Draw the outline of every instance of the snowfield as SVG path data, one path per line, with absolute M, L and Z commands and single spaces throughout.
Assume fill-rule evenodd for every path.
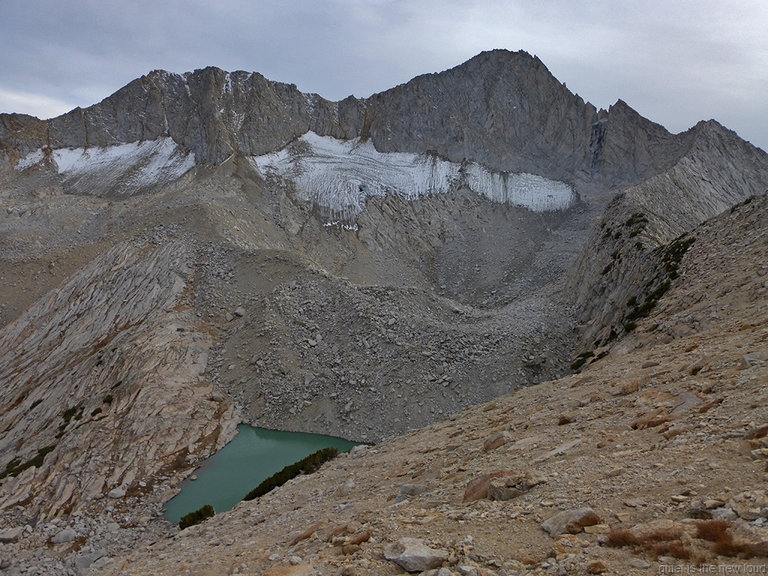
M 280 151 L 250 158 L 251 163 L 264 177 L 278 177 L 294 182 L 300 199 L 311 202 L 320 208 L 327 222 L 353 226 L 357 215 L 364 209 L 367 198 L 397 195 L 411 200 L 430 194 L 444 194 L 463 186 L 493 201 L 523 207 L 535 212 L 568 209 L 575 201 L 574 191 L 569 185 L 531 174 L 493 172 L 474 162 L 455 163 L 427 154 L 378 152 L 370 141 L 339 140 L 309 132 Z M 137 142 L 102 148 L 57 149 L 52 152 L 52 158 L 65 183 L 78 184 L 79 189 L 98 195 L 106 193 L 133 194 L 146 187 L 168 183 L 181 177 L 195 165 L 195 154 L 182 151 L 170 137 L 151 141 Z M 16 170 L 24 170 L 45 160 L 44 150 L 38 150 L 27 155 L 18 162 Z
M 145 187 L 170 182 L 179 178 L 195 165 L 195 154 L 182 152 L 171 138 L 161 138 L 153 141 L 137 142 L 102 148 L 92 148 L 56 149 L 52 154 L 58 173 L 64 176 L 65 181 L 82 181 L 86 184 L 93 180 L 99 190 L 111 189 L 117 193 L 131 194 Z M 16 170 L 22 170 L 42 161 L 44 157 L 43 150 L 38 150 L 22 158 L 16 166 Z
M 379 153 L 370 141 L 362 142 L 358 139 L 343 141 L 309 132 L 295 142 L 280 151 L 251 158 L 252 165 L 265 177 L 280 177 L 293 181 L 301 198 L 325 209 L 330 219 L 350 222 L 362 211 L 368 198 L 394 194 L 413 199 L 430 194 L 443 194 L 462 185 L 496 202 L 520 206 L 536 212 L 565 209 L 571 206 L 575 200 L 573 189 L 567 184 L 530 174 L 513 174 L 492 172 L 474 162 L 454 163 L 430 155 L 407 153 Z

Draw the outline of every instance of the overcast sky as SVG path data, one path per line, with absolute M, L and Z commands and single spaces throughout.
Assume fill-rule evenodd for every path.
M 0 112 L 23 112 L 45 118 L 94 104 L 134 79 L 156 68 L 180 73 L 212 65 L 228 70 L 258 71 L 273 80 L 295 83 L 301 90 L 337 100 L 352 94 L 361 98 L 402 83 L 417 75 L 451 68 L 488 48 L 523 49 L 538 56 L 558 79 L 595 106 L 605 108 L 621 98 L 641 114 L 677 133 L 711 117 L 768 151 L 768 0 L 586 0 L 455 0 L 0 0 Z

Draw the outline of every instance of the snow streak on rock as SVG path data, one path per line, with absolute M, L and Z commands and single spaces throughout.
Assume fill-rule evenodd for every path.
M 170 182 L 182 176 L 195 165 L 195 154 L 183 152 L 171 138 L 161 138 L 153 141 L 134 142 L 110 147 L 59 149 L 53 151 L 53 157 L 58 173 L 64 176 L 65 182 L 82 181 L 87 185 L 92 178 L 99 183 L 93 190 L 86 186 L 84 190 L 93 192 L 110 191 L 125 194 L 135 193 L 145 187 Z M 37 150 L 20 160 L 16 169 L 24 169 L 42 161 L 44 157 L 43 150 Z
M 570 185 L 530 174 L 494 173 L 473 162 L 457 163 L 447 161 L 433 155 L 406 153 L 382 153 L 377 151 L 371 142 L 358 139 L 343 141 L 309 132 L 295 142 L 280 151 L 252 158 L 252 163 L 264 176 L 277 176 L 294 181 L 300 198 L 312 202 L 326 212 L 325 216 L 333 220 L 352 221 L 363 209 L 367 198 L 395 194 L 411 199 L 430 194 L 444 194 L 462 185 L 496 202 L 512 204 L 538 212 L 568 208 L 574 201 L 574 193 Z

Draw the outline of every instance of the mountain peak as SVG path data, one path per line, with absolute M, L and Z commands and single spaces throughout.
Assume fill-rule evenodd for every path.
M 613 187 L 637 181 L 678 158 L 685 146 L 681 139 L 675 140 L 665 129 L 645 119 L 621 99 L 605 113 L 599 112 L 556 79 L 538 57 L 522 50 L 496 49 L 482 52 L 458 66 L 442 72 L 419 76 L 404 84 L 365 99 L 348 98 L 338 103 L 301 93 L 295 85 L 274 82 L 257 73 L 241 71 L 230 72 L 211 66 L 180 74 L 155 69 L 96 104 L 47 121 L 4 115 L 0 127 L 0 146 L 17 157 L 42 149 L 103 147 L 168 137 L 187 152 L 193 152 L 198 163 L 218 165 L 234 154 L 253 156 L 279 150 L 309 131 L 346 140 L 358 137 L 371 140 L 379 152 L 434 152 L 454 162 L 474 160 L 496 171 L 532 173 L 573 184 L 596 183 Z M 649 159 L 638 166 L 626 161 L 629 154 Z

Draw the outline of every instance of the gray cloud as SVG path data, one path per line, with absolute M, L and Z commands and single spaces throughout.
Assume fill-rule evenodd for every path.
M 674 131 L 687 129 L 701 119 L 714 118 L 761 147 L 768 148 L 768 36 L 764 32 L 768 9 L 764 0 L 593 1 L 540 0 L 536 3 L 520 0 L 477 1 L 329 0 L 126 1 L 102 0 L 4 0 L 0 6 L 0 111 L 21 111 L 45 117 L 95 103 L 137 77 L 157 67 L 180 73 L 209 65 L 257 71 L 274 80 L 296 83 L 302 90 L 338 100 L 350 94 L 364 97 L 408 80 L 413 76 L 454 67 L 480 51 L 494 48 L 523 49 L 538 55 L 561 82 L 598 107 L 607 107 L 620 98 L 651 119 Z

